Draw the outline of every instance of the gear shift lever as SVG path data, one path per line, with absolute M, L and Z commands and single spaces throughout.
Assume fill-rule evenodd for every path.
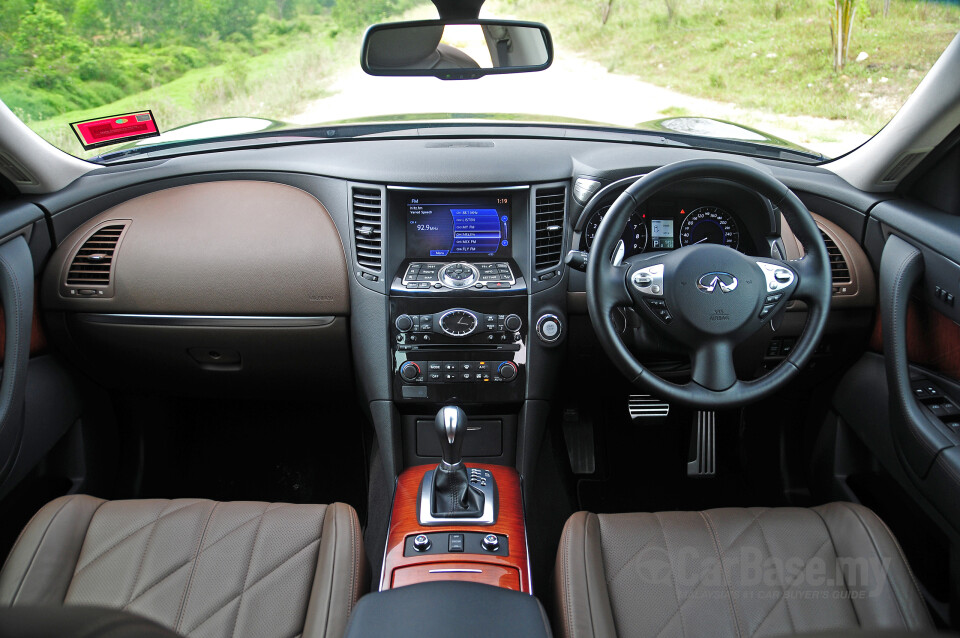
M 463 410 L 456 406 L 444 406 L 437 414 L 435 420 L 435 429 L 440 442 L 442 457 L 429 482 L 425 481 L 422 489 L 429 489 L 428 498 L 431 516 L 435 518 L 479 519 L 483 515 L 485 498 L 484 493 L 471 483 L 471 476 L 462 460 L 461 451 L 467 427 L 467 417 Z
M 435 421 L 435 428 L 440 442 L 442 457 L 440 468 L 445 471 L 453 471 L 462 465 L 461 451 L 467 425 L 467 417 L 463 410 L 456 406 L 444 406 L 437 414 Z

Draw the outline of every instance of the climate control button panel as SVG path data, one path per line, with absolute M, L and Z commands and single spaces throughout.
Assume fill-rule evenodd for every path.
M 416 384 L 455 383 L 501 383 L 510 382 L 518 378 L 518 365 L 511 360 L 432 360 L 428 361 L 416 360 L 406 360 L 399 366 L 398 373 L 403 382 Z

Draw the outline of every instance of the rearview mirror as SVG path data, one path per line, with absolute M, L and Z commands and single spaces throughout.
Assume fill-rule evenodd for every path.
M 443 79 L 476 79 L 488 74 L 495 74 L 540 71 L 549 67 L 553 59 L 553 45 L 548 29 L 540 23 L 502 20 L 466 20 L 462 21 L 428 20 L 379 24 L 370 27 L 367 31 L 362 45 L 361 66 L 366 73 L 377 76 L 433 76 Z

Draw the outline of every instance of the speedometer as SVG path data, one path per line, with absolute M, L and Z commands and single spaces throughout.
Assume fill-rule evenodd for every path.
M 692 211 L 685 217 L 680 228 L 679 236 L 680 244 L 684 246 L 705 243 L 724 245 L 737 249 L 739 245 L 740 233 L 737 225 L 730 213 L 718 207 L 712 206 L 703 206 Z
M 646 225 L 641 215 L 635 213 L 630 218 L 622 234 L 615 252 L 624 256 L 630 256 L 642 252 L 646 246 L 647 240 L 647 230 Z M 605 206 L 591 216 L 584 230 L 585 241 L 587 250 L 591 248 L 595 235 L 600 224 L 611 206 Z

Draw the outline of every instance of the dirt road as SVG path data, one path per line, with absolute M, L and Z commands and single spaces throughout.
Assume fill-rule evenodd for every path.
M 443 81 L 433 78 L 392 78 L 368 76 L 358 68 L 344 72 L 330 87 L 333 94 L 312 103 L 303 111 L 283 119 L 300 125 L 382 115 L 414 113 L 504 113 L 566 117 L 628 127 L 647 121 L 675 115 L 705 116 L 744 124 L 831 156 L 839 155 L 859 145 L 867 136 L 847 130 L 845 123 L 814 117 L 787 117 L 739 108 L 735 105 L 690 97 L 672 90 L 650 84 L 634 76 L 612 74 L 599 64 L 574 55 L 559 54 L 551 68 L 543 72 L 485 77 L 475 81 Z

